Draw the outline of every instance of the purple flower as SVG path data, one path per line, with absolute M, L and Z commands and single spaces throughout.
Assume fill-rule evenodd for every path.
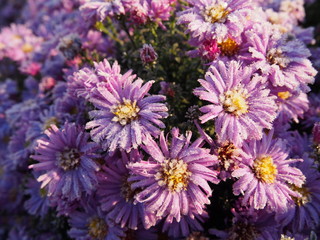
M 242 202 L 243 205 L 247 205 L 255 209 L 265 209 L 281 213 L 287 211 L 288 207 L 288 203 L 291 199 L 291 196 L 297 197 L 301 197 L 301 195 L 292 190 L 289 185 L 293 185 L 300 188 L 304 182 L 305 177 L 300 170 L 289 165 L 290 164 L 303 160 L 300 159 L 287 159 L 289 153 L 281 139 L 273 139 L 273 131 L 270 131 L 269 134 L 264 136 L 261 141 L 257 141 L 245 142 L 242 147 L 243 151 L 241 155 L 241 162 L 238 169 L 235 170 L 232 174 L 233 177 L 239 178 L 233 186 L 233 191 L 235 195 L 244 195 Z
M 187 24 L 187 33 L 190 33 L 192 38 L 197 41 L 216 39 L 220 43 L 229 36 L 234 37 L 238 37 L 242 32 L 248 19 L 247 18 L 252 10 L 253 1 L 239 0 L 199 0 L 187 0 L 193 6 L 179 13 L 178 24 Z
M 302 122 L 305 127 L 313 127 L 313 126 L 316 122 L 320 122 L 320 95 L 318 94 L 312 93 L 308 96 L 309 100 L 309 108 L 307 112 L 305 112 L 304 117 Z
M 132 190 L 130 186 L 134 183 L 127 180 L 130 176 L 130 175 L 126 165 L 131 161 L 136 161 L 141 159 L 139 152 L 135 150 L 132 150 L 129 155 L 122 151 L 120 156 L 113 156 L 111 160 L 107 166 L 103 168 L 103 172 L 99 174 L 99 186 L 97 192 L 101 206 L 101 209 L 107 213 L 107 218 L 120 225 L 122 228 L 127 227 L 136 230 L 139 224 L 143 223 L 144 228 L 148 229 L 156 224 L 157 219 L 154 214 L 146 211 L 143 203 L 135 203 L 135 197 L 139 190 L 139 189 Z
M 110 92 L 113 87 L 111 86 L 112 82 L 117 82 L 120 84 L 126 81 L 133 81 L 136 75 L 132 75 L 132 70 L 127 71 L 124 75 L 120 73 L 120 65 L 115 61 L 111 66 L 107 59 L 103 61 L 98 63 L 94 63 L 94 69 L 89 68 L 85 67 L 74 73 L 72 77 L 71 75 L 68 80 L 68 90 L 70 94 L 76 97 L 82 97 L 86 99 L 90 98 L 91 95 L 94 89 L 97 88 L 98 83 L 103 83 Z
M 209 229 L 210 233 L 220 238 L 217 239 L 240 240 L 280 240 L 280 226 L 275 222 L 273 214 L 268 213 L 265 211 L 258 211 L 250 212 L 246 211 L 237 213 L 235 209 L 230 209 L 234 215 L 232 222 L 232 227 L 224 231 L 219 230 L 215 229 Z
M 80 198 L 83 191 L 90 195 L 97 185 L 97 178 L 95 174 L 100 168 L 98 164 L 94 160 L 97 156 L 94 152 L 97 146 L 95 143 L 89 142 L 89 134 L 85 132 L 81 127 L 74 124 L 66 123 L 62 129 L 58 129 L 55 125 L 51 125 L 51 128 L 45 131 L 46 137 L 42 138 L 37 141 L 38 146 L 35 149 L 35 154 L 31 157 L 40 162 L 29 166 L 36 171 L 41 171 L 45 172 L 36 179 L 42 183 L 41 188 L 45 187 L 48 192 L 48 196 L 62 196 L 71 201 Z
M 320 122 L 316 122 L 318 123 L 315 123 L 312 131 L 313 141 L 314 144 L 319 145 L 320 145 Z
M 275 118 L 277 108 L 273 97 L 269 95 L 270 90 L 265 87 L 267 86 L 261 82 L 266 81 L 263 77 L 253 74 L 253 69 L 248 67 L 241 67 L 239 62 L 233 61 L 226 64 L 219 60 L 216 66 L 212 65 L 207 72 L 205 76 L 205 80 L 201 79 L 199 81 L 203 87 L 194 89 L 194 93 L 201 99 L 211 102 L 213 104 L 202 106 L 199 110 L 205 114 L 199 118 L 204 123 L 215 118 L 215 130 L 218 136 L 220 142 L 231 141 L 236 145 L 240 145 L 244 139 L 261 139 L 263 128 L 272 128 L 272 122 Z
M 0 59 L 4 56 L 16 61 L 20 62 L 31 58 L 32 54 L 36 51 L 40 51 L 40 46 L 43 40 L 37 37 L 33 34 L 31 30 L 24 25 L 19 25 L 13 24 L 9 27 L 3 28 L 0 34 Z
M 158 56 L 158 55 L 155 51 L 151 44 L 144 44 L 142 48 L 140 50 L 140 57 L 143 63 L 145 64 L 149 63 L 153 63 L 157 60 Z
M 90 134 L 92 138 L 95 142 L 101 143 L 102 147 L 112 152 L 117 148 L 123 149 L 129 152 L 131 148 L 137 148 L 145 139 L 151 135 L 155 137 L 160 134 L 159 128 L 166 127 L 160 119 L 168 117 L 166 105 L 159 102 L 165 100 L 165 96 L 159 95 L 146 95 L 154 82 L 155 81 L 149 81 L 143 85 L 143 80 L 139 79 L 133 81 L 134 77 L 130 76 L 126 78 L 122 75 L 117 78 L 113 78 L 108 72 L 98 71 L 101 76 L 105 76 L 107 83 L 98 83 L 95 90 L 88 100 L 98 109 L 89 112 L 90 117 L 94 119 L 86 124 L 86 129 L 91 129 Z
M 271 31 L 270 26 L 266 24 L 262 26 L 258 24 L 253 26 L 252 30 L 246 32 L 245 34 L 247 38 L 247 46 L 249 53 L 246 59 L 251 59 L 257 69 L 260 69 L 262 73 L 268 76 L 268 78 L 272 85 L 277 86 L 284 86 L 294 90 L 299 87 L 302 91 L 309 91 L 307 84 L 311 84 L 314 82 L 314 78 L 317 72 L 312 66 L 311 61 L 307 58 L 311 56 L 310 52 L 302 42 L 287 35 L 280 35 Z
M 293 90 L 286 87 L 276 87 L 270 86 L 271 92 L 271 94 L 277 96 L 276 102 L 279 108 L 278 111 L 278 116 L 282 121 L 284 123 L 288 121 L 294 120 L 295 122 L 299 122 L 298 118 L 303 118 L 304 113 L 308 110 L 309 107 L 309 103 L 308 99 L 307 94 L 301 91 Z
M 304 158 L 304 161 L 297 164 L 297 166 L 303 173 L 306 177 L 306 182 L 300 187 L 295 186 L 291 185 L 292 190 L 299 193 L 301 197 L 292 197 L 291 206 L 287 212 L 279 216 L 278 220 L 288 229 L 290 229 L 292 233 L 300 233 L 303 231 L 314 229 L 319 225 L 320 205 L 320 175 L 312 159 L 308 158 Z
M 174 128 L 171 133 L 172 136 L 170 148 L 163 132 L 160 135 L 160 146 L 150 137 L 142 147 L 151 157 L 146 161 L 140 161 L 133 163 L 129 163 L 129 167 L 133 175 L 128 180 L 133 182 L 131 185 L 132 190 L 143 188 L 136 196 L 136 202 L 145 203 L 148 211 L 155 212 L 158 217 L 167 217 L 166 221 L 170 223 L 175 219 L 178 223 L 185 216 L 194 217 L 194 215 L 202 215 L 205 205 L 210 203 L 209 197 L 212 192 L 208 182 L 218 183 L 217 172 L 208 168 L 217 162 L 217 157 L 213 155 L 209 154 L 209 149 L 201 148 L 202 139 L 197 140 L 192 144 L 190 143 L 191 135 L 191 131 L 185 136 L 179 134 L 179 130 Z
M 49 200 L 47 197 L 47 193 L 45 189 L 41 188 L 40 187 L 40 183 L 33 179 L 30 179 L 27 185 L 28 188 L 25 190 L 25 194 L 30 195 L 30 198 L 24 202 L 24 207 L 28 212 L 29 214 L 34 215 L 38 215 L 42 217 L 43 217 L 48 213 L 49 207 Z
M 87 240 L 91 239 L 106 240 L 121 240 L 125 235 L 121 228 L 106 221 L 105 215 L 102 212 L 98 207 L 94 205 L 95 199 L 93 198 L 88 200 L 89 203 L 85 204 L 84 210 L 78 210 L 70 214 L 69 225 L 70 223 L 71 228 L 68 232 L 69 236 L 77 240 Z
M 106 17 L 114 17 L 118 15 L 125 14 L 125 10 L 123 5 L 122 0 L 106 0 L 108 1 L 102 0 L 89 0 L 81 6 L 80 5 L 80 10 L 83 17 L 87 20 L 91 20 L 96 19 L 100 21 L 104 21 Z
M 187 216 L 189 215 L 184 215 L 182 216 L 180 221 L 179 222 L 175 219 L 174 218 L 173 222 L 167 222 L 169 221 L 164 222 L 162 230 L 163 232 L 167 232 L 168 236 L 174 239 L 175 239 L 183 237 L 189 237 L 185 239 L 192 240 L 192 238 L 188 235 L 193 232 L 203 232 L 204 230 L 202 226 L 202 223 L 208 218 L 208 214 L 204 211 L 201 215 L 196 215 L 193 217 Z M 196 238 L 194 239 L 198 239 L 200 238 Z M 202 240 L 202 238 L 199 239 Z

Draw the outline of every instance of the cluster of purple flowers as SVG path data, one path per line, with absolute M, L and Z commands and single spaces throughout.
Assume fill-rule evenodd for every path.
M 318 89 L 320 64 L 320 41 L 314 27 L 302 27 L 306 17 L 305 6 L 312 6 L 315 1 L 291 0 L 60 0 L 31 0 L 21 2 L 9 1 L 0 9 L 0 239 L 75 239 L 79 240 L 226 239 L 232 240 L 275 239 L 315 239 L 320 236 L 320 97 Z M 181 117 L 181 110 L 187 115 Z

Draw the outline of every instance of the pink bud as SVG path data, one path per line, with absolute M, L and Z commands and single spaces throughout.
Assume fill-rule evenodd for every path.
M 158 56 L 151 44 L 144 44 L 142 49 L 140 49 L 140 55 L 141 59 L 144 64 L 151 63 L 152 63 L 157 60 Z

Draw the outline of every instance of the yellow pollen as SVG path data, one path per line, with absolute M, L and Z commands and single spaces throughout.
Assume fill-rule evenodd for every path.
M 295 240 L 295 238 L 292 238 L 283 234 L 281 234 L 280 240 Z
M 231 38 L 229 38 L 224 41 L 220 43 L 219 42 L 219 47 L 222 55 L 228 56 L 232 56 L 236 55 L 239 50 L 239 46 L 237 42 Z
M 0 50 L 4 49 L 5 48 L 5 44 L 4 44 L 0 42 Z
M 273 162 L 273 161 L 272 157 L 268 156 L 266 156 L 255 160 L 253 164 L 253 169 L 255 174 L 257 178 L 265 183 L 269 184 L 274 183 L 277 173 L 278 173 L 276 165 Z
M 138 117 L 138 113 L 140 110 L 140 108 L 136 105 L 136 101 L 131 102 L 133 101 L 127 99 L 123 99 L 123 104 L 120 104 L 112 108 L 111 112 L 115 115 L 111 121 L 118 122 L 123 126 L 129 123 L 133 120 L 136 120 Z
M 311 201 L 311 196 L 309 190 L 305 186 L 299 187 L 298 187 L 294 185 L 290 185 L 290 187 L 292 190 L 297 192 L 301 194 L 301 197 L 296 197 L 292 196 L 292 198 L 296 204 L 298 206 L 302 206 L 306 204 Z
M 246 99 L 247 97 L 247 93 L 245 89 L 235 89 L 233 90 L 228 90 L 228 91 L 224 93 L 224 95 L 220 97 L 220 101 L 221 101 L 225 110 L 226 111 L 233 114 L 237 116 L 239 116 L 248 112 L 249 107 Z
M 103 219 L 97 217 L 91 219 L 88 225 L 89 235 L 94 239 L 101 240 L 105 239 L 106 236 L 108 232 L 108 227 Z
M 34 50 L 33 46 L 29 43 L 25 43 L 24 45 L 23 43 L 22 50 L 24 53 L 29 53 L 33 51 Z
M 223 23 L 225 22 L 230 12 L 227 9 L 227 5 L 226 3 L 222 3 L 212 6 L 208 7 L 204 12 L 204 17 L 207 22 L 216 23 L 216 22 Z
M 17 34 L 13 36 L 13 39 L 16 40 L 22 40 L 22 36 Z
M 188 171 L 188 165 L 183 160 L 175 159 L 168 159 L 170 160 L 165 160 L 161 165 L 161 170 L 155 175 L 155 179 L 158 180 L 158 185 L 162 186 L 166 185 L 172 193 L 173 192 L 179 192 L 182 190 L 186 190 L 186 189 L 188 185 L 190 175 L 191 177 L 191 173 L 192 172 Z
M 278 97 L 284 100 L 285 100 L 292 96 L 290 92 L 289 91 L 285 91 L 283 92 L 279 92 L 277 93 Z
M 52 124 L 57 125 L 59 123 L 57 117 L 52 117 L 48 119 L 43 123 L 43 130 L 46 130 L 50 128 Z

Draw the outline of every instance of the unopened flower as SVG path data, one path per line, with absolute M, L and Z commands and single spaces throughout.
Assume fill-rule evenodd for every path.
M 144 64 L 153 63 L 157 60 L 158 56 L 158 55 L 155 51 L 151 44 L 144 44 L 142 48 L 140 50 L 140 57 L 142 61 Z

